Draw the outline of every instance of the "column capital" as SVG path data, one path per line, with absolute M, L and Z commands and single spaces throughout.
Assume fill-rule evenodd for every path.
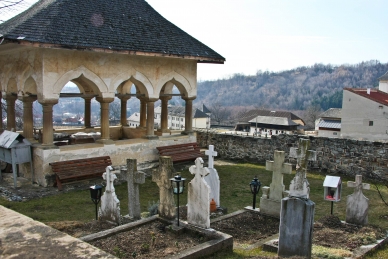
M 96 100 L 101 103 L 110 103 L 114 101 L 114 98 L 110 97 L 106 98 L 100 97 L 96 97 Z
M 24 95 L 20 97 L 19 96 L 19 100 L 21 100 L 23 102 L 33 102 L 37 100 L 37 96 L 34 96 Z
M 42 106 L 49 105 L 54 105 L 58 103 L 58 99 L 47 99 L 43 100 L 38 100 L 38 101 Z
M 158 98 L 148 98 L 145 100 L 147 103 L 151 102 L 155 102 L 159 100 Z
M 196 99 L 196 96 L 188 97 L 181 96 L 183 97 L 180 97 L 186 101 L 190 101 L 191 99 L 191 101 Z
M 167 101 L 172 99 L 172 96 L 161 96 L 159 99 L 163 101 Z
M 19 97 L 17 95 L 10 93 L 7 93 L 1 97 L 4 98 L 6 100 L 10 100 L 17 101 L 15 100 Z
M 130 99 L 132 97 L 130 95 L 120 94 L 116 97 L 123 101 L 126 101 Z

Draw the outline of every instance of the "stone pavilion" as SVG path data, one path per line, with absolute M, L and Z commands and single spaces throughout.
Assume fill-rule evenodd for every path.
M 48 185 L 52 176 L 50 162 L 61 161 L 105 155 L 111 156 L 114 165 L 124 165 L 127 158 L 136 159 L 140 162 L 158 160 L 158 155 L 155 147 L 196 141 L 195 135 L 192 134 L 192 103 L 197 93 L 197 63 L 209 63 L 224 64 L 225 58 L 165 19 L 144 0 L 85 0 L 81 1 L 69 0 L 41 0 L 24 12 L 5 22 L 0 25 L 0 80 L 1 96 L 7 103 L 7 130 L 15 129 L 15 101 L 19 98 L 23 103 L 23 136 L 33 142 L 33 114 L 32 105 L 35 100 L 42 106 L 43 118 L 42 141 L 33 145 L 33 160 L 35 175 L 34 181 L 44 186 Z M 101 138 L 95 143 L 74 145 L 58 146 L 54 144 L 53 109 L 60 99 L 68 96 L 84 98 L 85 126 L 76 130 L 85 132 L 96 131 L 101 132 Z M 177 87 L 186 104 L 184 135 L 173 138 L 163 137 L 163 133 L 168 132 L 167 123 L 167 101 L 173 97 L 172 90 L 173 86 Z M 129 127 L 126 118 L 126 106 L 128 98 L 138 98 L 140 103 L 140 126 L 135 129 Z M 121 99 L 121 125 L 109 127 L 109 105 L 116 97 Z M 92 128 L 90 123 L 91 101 L 94 97 L 100 104 L 100 127 Z M 154 102 L 161 99 L 162 107 L 161 129 L 154 131 Z M 64 94 L 60 91 L 70 81 L 75 83 L 81 91 L 77 94 Z M 21 170 L 23 175 L 27 177 L 31 175 L 29 166 L 23 166 Z M 136 88 L 136 94 L 131 94 L 130 90 L 133 84 Z

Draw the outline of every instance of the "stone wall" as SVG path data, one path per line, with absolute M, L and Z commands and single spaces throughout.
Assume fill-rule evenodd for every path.
M 270 138 L 266 138 L 220 133 L 210 130 L 197 130 L 197 141 L 201 147 L 206 147 L 209 145 L 214 145 L 220 159 L 244 161 L 262 164 L 267 160 L 273 160 L 273 155 L 275 150 L 285 151 L 286 155 L 286 161 L 295 164 L 295 158 L 289 158 L 290 147 L 297 147 L 299 138 L 305 138 L 311 140 L 310 149 L 317 151 L 317 161 L 313 162 L 309 162 L 310 169 L 323 172 L 327 174 L 346 175 L 353 176 L 360 174 L 367 178 L 377 178 L 385 176 L 388 172 L 388 143 L 334 138 L 317 137 L 300 135 L 274 135 Z

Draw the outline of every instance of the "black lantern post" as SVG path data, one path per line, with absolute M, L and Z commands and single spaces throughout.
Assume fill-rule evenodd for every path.
M 177 220 L 177 226 L 179 226 L 179 194 L 182 194 L 185 186 L 184 185 L 186 179 L 181 177 L 180 175 L 176 175 L 175 177 L 171 178 L 170 179 L 174 194 L 177 194 L 177 203 L 178 207 L 177 214 L 178 219 Z
M 100 201 L 102 193 L 102 186 L 98 185 L 93 185 L 95 186 L 91 186 L 90 189 L 91 198 L 94 204 L 95 204 L 96 220 L 98 220 L 97 206 Z
M 255 178 L 251 181 L 250 186 L 251 191 L 253 195 L 253 209 L 255 209 L 256 200 L 256 196 L 258 193 L 260 189 L 261 185 L 260 180 L 259 182 L 256 175 Z

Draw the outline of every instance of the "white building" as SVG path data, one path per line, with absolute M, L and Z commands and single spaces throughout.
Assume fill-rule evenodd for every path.
M 343 92 L 343 98 L 341 120 L 341 137 L 370 140 L 388 140 L 388 72 L 380 78 L 379 89 L 375 89 L 345 88 Z
M 341 131 L 341 108 L 331 108 L 319 115 L 319 117 L 315 123 L 315 129 L 318 133 L 319 138 L 320 137 L 327 137 L 336 138 L 340 137 Z

